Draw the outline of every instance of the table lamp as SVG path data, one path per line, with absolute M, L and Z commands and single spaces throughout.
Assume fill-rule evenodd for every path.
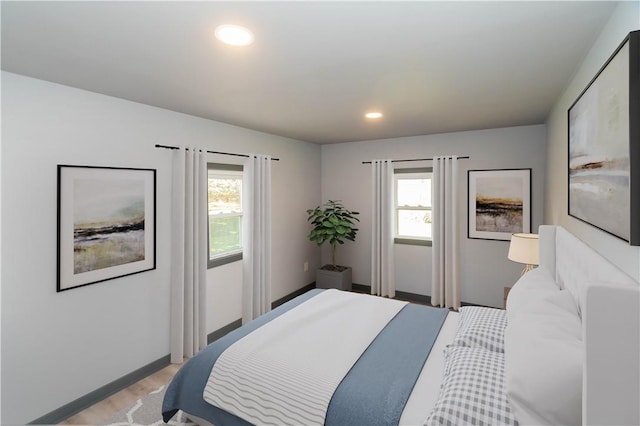
M 538 234 L 524 233 L 516 233 L 512 235 L 508 255 L 508 259 L 515 262 L 526 264 L 521 274 L 523 275 L 527 272 L 533 269 L 533 265 L 539 265 L 539 238 Z

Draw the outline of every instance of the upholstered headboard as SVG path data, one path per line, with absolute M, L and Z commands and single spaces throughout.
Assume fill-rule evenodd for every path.
M 545 225 L 539 227 L 540 245 L 540 265 L 550 269 L 559 287 L 571 291 L 579 306 L 582 318 L 585 359 L 583 379 L 583 423 L 590 425 L 640 425 L 640 325 L 640 284 L 620 270 L 562 227 Z

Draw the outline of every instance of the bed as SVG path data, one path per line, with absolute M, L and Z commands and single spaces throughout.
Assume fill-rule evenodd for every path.
M 501 424 L 638 424 L 640 329 L 638 284 L 561 227 L 543 225 L 540 229 L 541 265 L 515 283 L 507 301 L 507 310 L 468 306 L 456 312 L 335 290 L 313 290 L 281 306 L 212 343 L 183 366 L 167 388 L 162 410 L 165 423 L 180 409 L 200 424 L 224 425 L 271 424 L 384 425 Z

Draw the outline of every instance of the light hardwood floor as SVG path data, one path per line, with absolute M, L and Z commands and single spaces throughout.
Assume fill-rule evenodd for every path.
M 178 370 L 183 365 L 179 364 L 172 364 L 159 371 L 122 390 L 69 418 L 60 424 L 65 425 L 95 425 L 100 423 L 127 407 L 133 404 L 139 399 L 147 395 L 161 386 L 169 383 Z

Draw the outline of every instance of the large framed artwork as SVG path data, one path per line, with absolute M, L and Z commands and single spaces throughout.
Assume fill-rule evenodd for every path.
M 468 170 L 468 238 L 477 239 L 485 239 L 510 241 L 512 233 L 531 233 L 531 169 L 503 169 L 501 170 Z
M 628 35 L 568 110 L 568 211 L 569 215 L 628 242 L 632 245 L 640 245 L 640 31 L 634 31 Z
M 57 288 L 58 292 L 154 269 L 156 265 L 156 223 L 155 219 L 156 203 L 156 169 L 147 169 L 62 165 L 58 165 L 58 249 Z

